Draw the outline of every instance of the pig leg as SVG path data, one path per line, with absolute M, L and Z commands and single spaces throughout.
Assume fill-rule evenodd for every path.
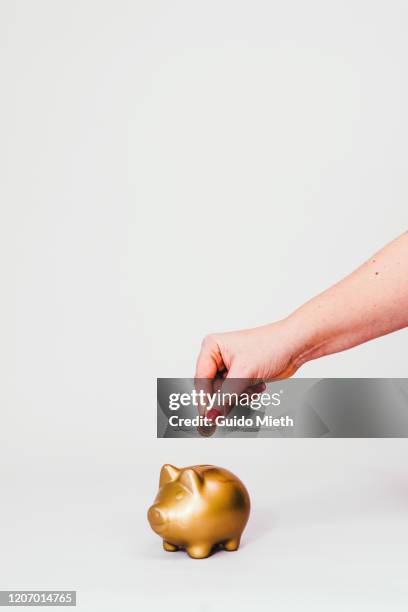
M 179 547 L 168 542 L 164 540 L 163 541 L 163 546 L 164 550 L 171 552 L 175 552 L 175 551 L 179 550 Z
M 206 543 L 204 544 L 198 544 L 192 545 L 187 547 L 186 550 L 189 556 L 196 559 L 200 559 L 208 557 L 211 553 L 212 547 L 212 545 Z
M 233 538 L 224 542 L 224 549 L 228 551 L 236 551 L 239 547 L 240 542 L 240 538 Z

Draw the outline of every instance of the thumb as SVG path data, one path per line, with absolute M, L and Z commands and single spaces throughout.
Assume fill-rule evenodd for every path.
M 213 391 L 213 381 L 217 374 L 218 369 L 218 365 L 216 357 L 218 350 L 217 344 L 213 343 L 208 337 L 203 341 L 201 350 L 197 361 L 194 382 L 195 389 L 199 392 L 204 392 L 204 398 L 208 395 L 212 395 Z M 200 402 L 198 409 L 200 415 L 204 417 L 207 407 L 207 401 L 204 399 L 202 403 Z

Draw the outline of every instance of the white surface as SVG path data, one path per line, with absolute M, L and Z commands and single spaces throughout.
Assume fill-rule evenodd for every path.
M 1 543 L 1 588 L 49 589 L 77 589 L 79 610 L 177 610 L 208 611 L 229 608 L 267 610 L 402 611 L 407 608 L 406 553 L 408 542 L 408 506 L 407 449 L 405 440 L 272 440 L 245 440 L 228 440 L 228 449 L 222 440 L 175 446 L 172 440 L 158 440 L 140 447 L 140 461 L 123 464 L 114 456 L 100 458 L 74 457 L 68 462 L 44 460 L 2 472 Z M 167 553 L 162 550 L 160 538 L 149 529 L 145 511 L 156 493 L 158 471 L 161 463 L 171 460 L 176 464 L 210 460 L 235 470 L 246 483 L 251 493 L 253 510 L 240 550 L 235 553 L 220 552 L 205 560 L 192 560 L 184 553 Z
M 230 596 L 243 607 L 286 610 L 406 610 L 406 441 L 277 440 L 155 440 L 155 376 L 191 376 L 202 335 L 209 332 L 260 324 L 281 317 L 355 267 L 381 245 L 406 229 L 408 116 L 406 3 L 401 1 L 173 1 L 2 1 L 0 11 L 2 94 L 0 98 L 0 274 L 0 375 L 0 588 L 76 588 L 82 610 L 142 609 L 218 610 Z M 154 494 L 160 464 L 170 461 L 176 464 L 219 463 L 238 473 L 249 486 L 255 506 L 242 551 L 201 562 L 164 554 L 143 517 Z M 300 376 L 406 376 L 406 331 L 306 366 Z

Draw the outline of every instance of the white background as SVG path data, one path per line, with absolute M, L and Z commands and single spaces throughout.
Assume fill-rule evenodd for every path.
M 155 440 L 155 377 L 192 375 L 202 335 L 210 332 L 252 326 L 278 319 L 353 269 L 387 241 L 406 230 L 408 121 L 407 46 L 408 5 L 403 1 L 244 1 L 2 0 L 0 7 L 0 173 L 0 307 L 0 589 L 77 589 L 80 610 L 196 610 L 207 612 L 228 606 L 266 610 L 407 610 L 406 554 L 408 535 L 408 450 L 406 440 Z M 146 523 L 145 512 L 154 497 L 160 466 L 164 464 L 218 463 L 236 472 L 246 482 L 253 500 L 252 518 L 239 553 L 219 553 L 203 562 L 165 553 Z M 321 377 L 406 377 L 407 332 L 402 332 L 308 365 L 297 375 Z

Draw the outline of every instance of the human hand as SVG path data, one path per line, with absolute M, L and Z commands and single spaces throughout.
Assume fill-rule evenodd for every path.
M 197 362 L 195 378 L 200 381 L 200 387 L 210 393 L 220 388 L 223 393 L 235 393 L 239 395 L 245 391 L 249 393 L 259 392 L 265 389 L 264 383 L 276 379 L 282 379 L 292 376 L 300 366 L 300 339 L 295 327 L 288 318 L 265 326 L 233 332 L 210 334 L 204 338 Z M 225 380 L 220 383 L 220 378 Z
M 217 380 L 221 385 L 221 393 L 232 392 L 239 394 L 257 391 L 263 382 L 290 377 L 307 361 L 345 350 L 408 326 L 408 231 L 378 252 L 350 275 L 307 302 L 285 319 L 265 326 L 239 331 L 208 335 L 203 341 L 196 368 L 196 379 L 204 390 L 212 393 Z

